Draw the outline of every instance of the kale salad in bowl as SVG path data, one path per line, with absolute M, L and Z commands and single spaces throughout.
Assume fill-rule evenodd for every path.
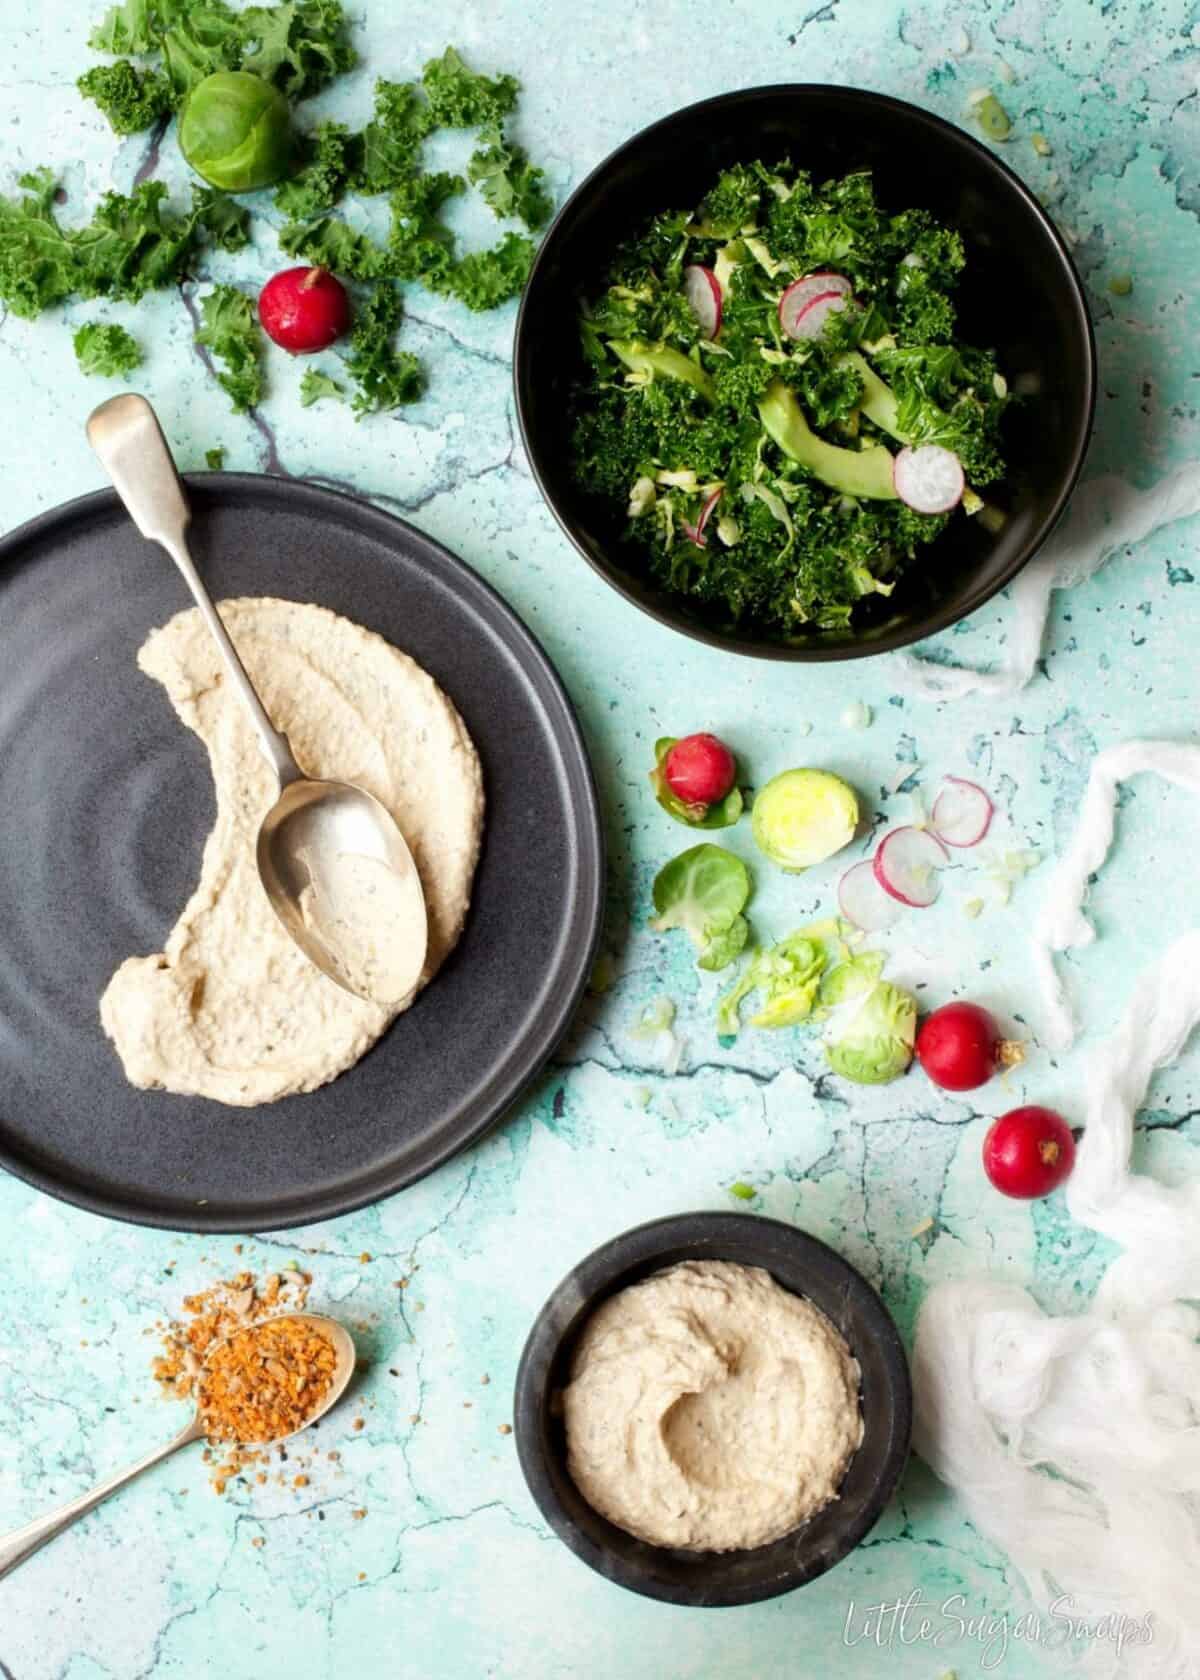
M 727 168 L 697 206 L 659 214 L 614 252 L 600 291 L 581 305 L 580 328 L 586 366 L 572 396 L 572 469 L 581 488 L 624 515 L 624 537 L 640 551 L 649 574 L 669 591 L 695 598 L 731 621 L 788 635 L 809 625 L 821 630 L 851 628 L 870 596 L 890 597 L 903 573 L 953 517 L 978 517 L 998 528 L 1005 516 L 984 494 L 1004 477 L 1000 425 L 1010 392 L 993 352 L 963 342 L 955 324 L 954 291 L 965 261 L 962 237 L 920 208 L 887 213 L 877 202 L 869 172 L 818 183 L 792 164 L 759 162 Z
M 514 359 L 515 398 L 526 454 L 545 501 L 579 552 L 615 591 L 675 631 L 732 652 L 788 661 L 855 658 L 901 647 L 964 619 L 1012 578 L 1047 537 L 1073 490 L 1089 441 L 1096 387 L 1095 352 L 1083 289 L 1064 241 L 1029 188 L 981 141 L 914 105 L 862 89 L 786 83 L 723 94 L 667 115 L 617 148 L 570 195 L 540 247 L 519 308 Z

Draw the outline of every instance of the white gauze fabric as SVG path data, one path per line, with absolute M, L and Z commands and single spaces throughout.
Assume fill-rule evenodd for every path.
M 1051 1049 L 1060 1052 L 1070 1047 L 1075 1038 L 1075 1020 L 1052 954 L 1088 944 L 1096 937 L 1083 909 L 1089 878 L 1102 867 L 1113 842 L 1118 785 L 1138 773 L 1150 772 L 1200 795 L 1200 746 L 1187 743 L 1136 740 L 1104 749 L 1094 759 L 1077 831 L 1050 876 L 1032 934 L 1034 964 L 1043 993 L 1046 1042 Z
M 1053 590 L 1071 588 L 1091 577 L 1116 550 L 1139 543 L 1161 527 L 1200 512 L 1200 461 L 1182 466 L 1144 492 L 1114 474 L 1090 480 L 1075 494 L 1063 523 L 1050 538 L 1039 556 L 1021 571 L 1009 589 L 1013 611 L 1005 659 L 990 672 L 938 663 L 904 651 L 893 656 L 893 669 L 901 686 L 918 697 L 937 700 L 960 698 L 973 693 L 1002 698 L 1017 693 L 1032 679 L 1040 653 Z
M 1071 1217 L 1122 1247 L 1085 1314 L 1051 1319 L 1022 1288 L 983 1279 L 941 1284 L 927 1296 L 919 1316 L 913 1362 L 916 1447 L 938 1475 L 960 1495 L 974 1524 L 1004 1549 L 1043 1608 L 1070 1593 L 1075 1617 L 1154 1616 L 1153 1644 L 1127 1647 L 1118 1663 L 1111 1643 L 1087 1647 L 1084 1668 L 1164 1680 L 1193 1680 L 1200 1671 L 1200 1235 L 1200 1177 L 1182 1185 L 1164 1185 L 1129 1168 L 1135 1119 L 1155 1070 L 1177 1059 L 1200 1018 L 1200 929 L 1184 934 L 1138 979 L 1117 1029 L 1093 1055 L 1087 1090 L 1084 1134 L 1065 1196 Z M 1057 988 L 1051 953 L 1095 937 L 1082 909 L 1088 878 L 1101 865 L 1112 842 L 1117 785 L 1145 769 L 1200 793 L 1200 746 L 1135 740 L 1097 755 L 1076 835 L 1056 869 L 1036 928 L 1046 967 Z

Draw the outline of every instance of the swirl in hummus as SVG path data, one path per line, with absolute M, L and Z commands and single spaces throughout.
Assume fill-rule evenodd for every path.
M 101 1020 L 132 1083 L 248 1107 L 317 1088 L 355 1064 L 416 994 L 388 1003 L 352 996 L 315 968 L 278 922 L 259 879 L 254 848 L 261 819 L 277 797 L 275 782 L 198 612 L 189 608 L 149 635 L 137 658 L 142 671 L 162 684 L 180 719 L 207 746 L 216 793 L 216 819 L 204 849 L 199 882 L 160 953 L 129 958 L 118 967 L 100 1001 Z M 288 736 L 297 761 L 308 775 L 357 783 L 389 808 L 408 843 L 424 889 L 430 936 L 421 985 L 430 979 L 455 944 L 467 912 L 482 828 L 483 796 L 479 760 L 458 712 L 427 672 L 381 638 L 320 606 L 267 597 L 222 601 L 220 613 L 275 726 Z M 366 951 L 373 973 L 386 977 L 386 952 Z M 386 941 L 386 916 L 367 905 Z M 333 911 L 358 926 L 342 904 Z
M 726 1552 L 765 1544 L 792 1531 L 833 1499 L 862 1436 L 858 1366 L 841 1334 L 812 1303 L 779 1287 L 765 1270 L 727 1262 L 683 1262 L 613 1296 L 587 1322 L 574 1356 L 564 1404 L 570 1475 L 593 1508 L 626 1531 L 658 1546 Z

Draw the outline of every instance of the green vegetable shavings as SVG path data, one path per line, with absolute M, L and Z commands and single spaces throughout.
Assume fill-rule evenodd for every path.
M 256 406 L 261 400 L 263 388 L 260 354 L 262 346 L 261 335 L 251 298 L 233 286 L 222 283 L 203 299 L 201 325 L 195 336 L 197 344 L 207 349 L 212 357 L 225 363 L 225 371 L 216 371 L 217 380 L 230 397 L 234 412 L 243 412 Z
M 636 1023 L 630 1030 L 630 1036 L 637 1040 L 652 1040 L 672 1028 L 676 1014 L 676 1007 L 672 999 L 661 995 L 643 1009 Z
M 118 376 L 126 374 L 143 362 L 142 352 L 136 341 L 128 331 L 119 324 L 84 323 L 74 334 L 73 342 L 76 358 L 84 375 Z
M 172 110 L 174 102 L 171 86 L 165 78 L 153 69 L 140 70 L 124 58 L 113 65 L 98 65 L 78 78 L 76 85 L 82 94 L 96 103 L 108 119 L 114 132 L 120 135 L 128 135 L 149 127 Z
M 1009 138 L 1012 126 L 1010 117 L 994 94 L 989 93 L 974 106 L 974 114 L 979 125 L 990 139 L 1003 142 Z
M 664 759 L 679 738 L 673 737 L 661 737 L 654 744 L 655 766 L 649 777 L 658 804 L 676 821 L 693 828 L 718 829 L 734 825 L 742 814 L 744 802 L 741 790 L 735 785 L 723 799 L 704 806 L 690 805 L 671 791 L 663 772 Z
M 519 82 L 509 74 L 492 78 L 470 71 L 455 48 L 447 47 L 442 57 L 427 62 L 421 76 L 428 99 L 431 117 L 435 126 L 454 128 L 483 127 L 501 120 L 510 114 L 515 107 L 519 90 Z
M 499 218 L 515 217 L 532 229 L 542 226 L 551 212 L 552 202 L 544 184 L 544 171 L 531 164 L 525 151 L 509 142 L 498 124 L 492 124 L 482 132 L 480 147 L 470 157 L 467 168 L 467 180 L 479 187 L 482 196 Z
M 426 387 L 419 359 L 411 352 L 396 350 L 392 341 L 403 317 L 403 301 L 399 292 L 389 282 L 377 286 L 358 310 L 350 340 L 350 353 L 344 365 L 358 387 L 351 406 L 357 416 L 389 410 L 417 401 Z
M 749 1019 L 752 1026 L 773 1028 L 799 1024 L 812 1014 L 822 979 L 833 952 L 840 948 L 841 926 L 835 919 L 829 919 L 804 926 L 770 947 L 755 951 L 731 990 L 720 998 L 717 1009 L 717 1032 L 723 1036 L 736 1036 L 741 1028 L 740 1007 L 745 998 L 757 992 L 761 996 L 761 1008 Z
M 341 401 L 345 400 L 344 387 L 327 374 L 314 367 L 307 367 L 302 376 L 300 386 L 300 400 L 301 406 L 307 407 L 323 399 L 331 398 Z
M 190 212 L 178 215 L 164 209 L 167 188 L 159 181 L 142 182 L 129 196 L 105 193 L 90 223 L 74 228 L 63 227 L 55 213 L 57 182 L 49 170 L 38 170 L 18 179 L 25 193 L 20 198 L 0 198 L 0 298 L 16 315 L 29 318 L 71 297 L 106 296 L 136 302 L 149 290 L 170 286 L 183 275 L 198 244 L 207 239 L 233 250 L 242 222 L 222 194 L 197 189 Z
M 629 569 L 690 603 L 715 628 L 743 627 L 781 639 L 880 623 L 894 610 L 887 602 L 922 547 L 944 531 L 954 514 L 919 515 L 897 498 L 892 469 L 897 447 L 933 441 L 958 454 L 973 485 L 1001 477 L 1000 423 L 1009 398 L 993 356 L 960 342 L 952 299 L 966 260 L 962 238 L 923 210 L 887 210 L 876 201 L 871 175 L 862 172 L 819 184 L 791 166 L 750 163 L 725 171 L 693 211 L 669 210 L 636 229 L 615 249 L 580 314 L 580 361 L 570 403 L 572 473 Z M 781 325 L 780 300 L 790 283 L 813 272 L 831 272 L 851 287 L 814 339 L 792 340 Z M 708 268 L 722 293 L 715 343 L 688 305 L 686 269 Z M 705 494 L 722 485 L 721 515 L 697 535 Z
M 756 1198 L 757 1192 L 753 1186 L 741 1181 L 737 1181 L 727 1187 L 729 1194 L 742 1201 L 750 1201 Z
M 730 851 L 707 842 L 687 850 L 660 869 L 653 884 L 653 902 L 657 913 L 650 925 L 658 931 L 684 929 L 699 952 L 698 967 L 717 971 L 735 959 L 746 943 L 749 929 L 742 912 L 751 894 L 751 879 L 745 864 Z
M 1131 294 L 1133 287 L 1133 277 L 1128 273 L 1112 275 L 1108 283 L 1108 290 L 1115 296 L 1124 297 Z
M 829 1012 L 825 1036 L 826 1056 L 834 1073 L 861 1084 L 884 1084 L 904 1074 L 912 1061 L 917 1019 L 916 999 L 909 993 L 881 978 L 885 959 L 881 952 L 864 952 L 840 964 L 827 975 L 821 987 L 820 1001 Z
M 224 446 L 218 445 L 205 451 L 206 466 L 212 471 L 218 471 L 223 469 L 226 453 Z

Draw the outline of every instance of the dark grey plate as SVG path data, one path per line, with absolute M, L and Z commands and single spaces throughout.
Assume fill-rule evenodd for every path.
M 260 1230 L 326 1219 L 408 1186 L 485 1132 L 537 1075 L 561 1036 L 586 984 L 600 927 L 603 851 L 594 784 L 574 712 L 545 653 L 495 592 L 461 562 L 413 528 L 357 500 L 295 481 L 227 473 L 189 478 L 196 560 L 215 595 L 268 594 L 321 603 L 373 629 L 423 663 L 457 704 L 481 754 L 489 809 L 484 844 L 465 936 L 438 978 L 359 1065 L 320 1091 L 251 1110 L 130 1088 L 98 1022 L 98 996 L 124 956 L 158 950 L 193 886 L 214 808 L 205 751 L 134 662 L 146 633 L 189 602 L 168 557 L 141 538 L 108 490 L 45 513 L 0 543 L 0 1164 L 50 1193 L 105 1215 L 190 1230 Z

